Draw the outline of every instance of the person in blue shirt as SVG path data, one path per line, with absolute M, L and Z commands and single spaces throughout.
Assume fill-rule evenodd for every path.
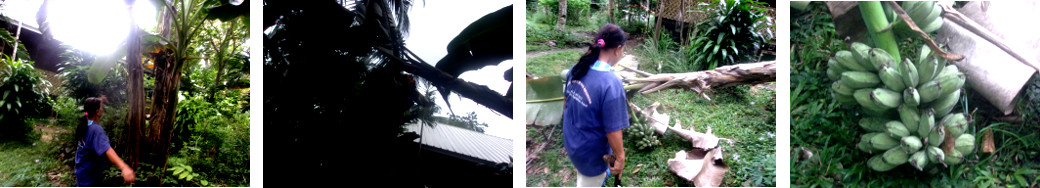
M 621 28 L 613 24 L 607 24 L 599 30 L 593 43 L 588 50 L 571 69 L 567 76 L 564 94 L 566 98 L 563 115 L 563 123 L 564 145 L 569 158 L 579 173 L 577 180 L 578 187 L 600 186 L 604 183 L 608 173 L 617 175 L 621 173 L 624 167 L 625 154 L 621 130 L 629 126 L 627 99 L 620 79 L 611 71 L 611 67 L 615 65 L 622 57 L 627 35 Z M 616 158 L 614 164 L 607 164 L 604 160 L 605 154 L 613 154 Z
M 104 97 L 97 98 L 92 97 L 85 100 L 83 107 L 85 113 L 77 127 L 76 134 L 77 149 L 75 159 L 75 173 L 77 182 L 77 186 L 100 186 L 104 177 L 103 172 L 108 169 L 109 163 L 114 164 L 122 171 L 122 175 L 125 183 L 133 183 L 135 179 L 134 172 L 116 153 L 110 146 L 109 139 L 98 121 L 104 112 L 102 106 L 105 101 Z

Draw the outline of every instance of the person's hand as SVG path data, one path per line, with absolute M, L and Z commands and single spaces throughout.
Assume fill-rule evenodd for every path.
M 616 158 L 613 165 L 610 167 L 609 167 L 611 174 L 614 174 L 620 177 L 623 171 L 625 163 L 624 160 L 624 158 Z
M 133 170 L 129 168 L 122 168 L 122 175 L 124 179 L 124 183 L 128 184 L 133 183 L 134 183 L 135 179 L 135 175 Z

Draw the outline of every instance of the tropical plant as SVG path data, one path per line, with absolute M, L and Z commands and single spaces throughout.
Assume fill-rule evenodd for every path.
M 710 19 L 697 25 L 699 30 L 691 35 L 690 41 L 691 47 L 685 50 L 691 64 L 697 65 L 696 70 L 710 70 L 716 67 L 740 63 L 754 59 L 758 54 L 758 49 L 768 42 L 766 35 L 758 32 L 760 27 L 766 27 L 764 23 L 766 18 L 763 13 L 765 9 L 758 7 L 765 3 L 750 0 L 720 0 L 712 4 L 701 4 L 700 6 L 708 6 L 706 11 Z
M 566 6 L 566 25 L 578 25 L 580 24 L 579 20 L 584 19 L 591 13 L 591 7 L 590 9 L 591 1 L 589 0 L 568 0 L 562 3 L 558 0 L 539 0 L 539 4 L 544 7 L 555 15 L 559 15 L 560 6 L 562 5 Z
M 50 98 L 45 93 L 49 92 L 46 86 L 51 84 L 41 78 L 40 74 L 34 69 L 31 61 L 15 60 L 10 57 L 0 61 L 3 65 L 0 69 L 0 100 L 0 139 L 24 141 L 32 130 L 32 126 L 26 122 L 27 118 L 38 117 L 51 109 Z

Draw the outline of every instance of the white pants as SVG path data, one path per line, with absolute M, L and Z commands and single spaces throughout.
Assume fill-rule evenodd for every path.
M 605 182 L 606 176 L 607 178 L 607 172 L 603 172 L 602 174 L 595 176 L 586 176 L 576 171 L 577 175 L 577 187 L 601 187 Z

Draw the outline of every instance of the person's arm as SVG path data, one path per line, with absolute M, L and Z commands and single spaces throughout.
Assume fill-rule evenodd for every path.
M 616 175 L 620 176 L 624 168 L 625 162 L 625 153 L 623 145 L 622 130 L 618 130 L 616 131 L 607 133 L 607 139 L 610 146 L 616 159 L 612 169 L 610 168 L 612 174 L 616 174 Z
M 116 165 L 122 172 L 123 177 L 125 183 L 133 183 L 135 180 L 135 176 L 133 171 L 116 153 L 113 149 L 109 148 L 105 153 L 108 159 L 111 163 Z

